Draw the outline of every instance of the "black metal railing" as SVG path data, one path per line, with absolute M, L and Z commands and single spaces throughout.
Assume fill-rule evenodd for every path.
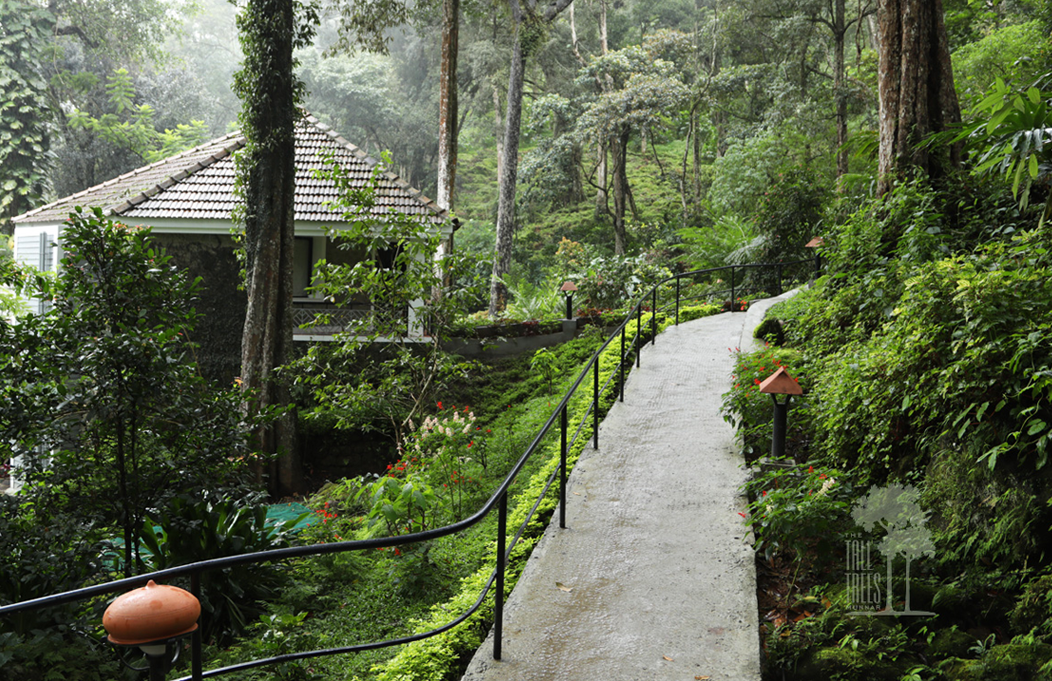
M 200 576 L 205 572 L 239 565 L 327 554 L 402 546 L 435 539 L 460 532 L 478 523 L 496 507 L 498 512 L 496 566 L 475 603 L 468 610 L 444 625 L 430 631 L 394 639 L 335 648 L 293 653 L 246 662 L 208 671 L 203 670 L 201 629 L 191 635 L 191 675 L 177 681 L 194 681 L 258 667 L 324 656 L 356 652 L 404 644 L 430 637 L 454 628 L 479 610 L 495 585 L 493 657 L 498 661 L 501 656 L 504 584 L 507 561 L 558 476 L 559 482 L 559 527 L 566 528 L 566 499 L 567 457 L 591 417 L 593 447 L 598 449 L 599 415 L 601 400 L 617 376 L 618 400 L 624 401 L 625 365 L 633 360 L 639 366 L 642 346 L 656 341 L 658 312 L 674 308 L 677 326 L 683 294 L 682 281 L 694 282 L 705 275 L 729 274 L 729 286 L 720 289 L 710 282 L 697 296 L 723 302 L 728 294 L 733 312 L 739 295 L 745 295 L 751 286 L 738 276 L 753 270 L 772 269 L 776 272 L 777 289 L 768 293 L 781 293 L 783 272 L 788 268 L 815 261 L 802 260 L 790 263 L 734 265 L 682 273 L 663 279 L 641 296 L 617 328 L 591 357 L 541 429 L 496 490 L 474 514 L 458 522 L 442 527 L 406 535 L 296 547 L 211 559 L 0 607 L 0 616 L 55 606 L 143 586 L 150 580 L 159 581 L 190 576 L 190 591 L 200 599 Z M 560 464 L 551 474 L 534 504 L 509 544 L 507 540 L 507 505 L 509 489 L 556 423 L 560 430 Z M 592 372 L 592 394 L 589 406 L 570 438 L 568 419 L 570 401 Z M 620 362 L 600 386 L 600 357 L 619 337 L 620 341 Z M 649 334 L 644 334 L 642 316 L 645 306 L 651 311 Z M 636 322 L 634 335 L 629 344 L 626 335 L 634 317 Z

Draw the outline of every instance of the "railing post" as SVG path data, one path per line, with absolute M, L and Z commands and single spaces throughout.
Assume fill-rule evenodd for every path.
M 637 326 L 633 344 L 636 354 L 636 367 L 639 368 L 641 359 L 641 347 L 642 349 L 641 336 L 642 329 L 641 322 L 641 318 L 642 300 L 637 307 Z
M 507 517 L 507 492 L 505 491 L 501 496 L 499 503 L 498 516 L 497 558 L 495 594 L 493 660 L 501 660 L 502 633 L 504 598 L 505 556 Z
M 657 286 L 655 286 L 652 292 L 651 328 L 652 336 L 651 345 L 656 344 L 656 322 L 657 300 Z
M 566 529 L 566 487 L 567 455 L 568 406 L 564 405 L 562 410 L 560 419 L 561 425 L 561 452 L 560 475 L 560 528 Z
M 202 644 L 202 631 L 199 626 L 191 635 L 191 674 L 193 681 L 201 681 L 203 677 Z M 194 572 L 191 576 L 191 594 L 199 600 L 202 598 L 200 582 L 200 572 Z
M 678 276 L 675 280 L 676 284 L 675 309 L 675 325 L 678 326 L 679 324 L 680 295 L 680 284 L 681 280 Z
M 736 297 L 735 274 L 736 266 L 731 266 L 731 286 L 730 307 L 732 312 L 736 311 Z
M 619 401 L 624 402 L 624 383 L 625 379 L 624 370 L 625 348 L 625 330 L 627 323 L 621 327 L 621 360 L 619 364 L 620 377 L 619 386 Z
M 593 367 L 593 402 L 592 406 L 593 416 L 593 448 L 598 450 L 599 410 L 599 357 L 597 357 Z

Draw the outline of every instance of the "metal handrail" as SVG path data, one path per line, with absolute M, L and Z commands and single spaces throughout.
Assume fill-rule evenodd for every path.
M 200 598 L 200 575 L 210 570 L 252 563 L 327 554 L 401 546 L 448 536 L 470 528 L 498 507 L 497 564 L 476 601 L 467 611 L 444 625 L 430 631 L 390 640 L 263 658 L 209 671 L 202 671 L 201 630 L 195 630 L 191 640 L 191 675 L 177 681 L 193 681 L 257 667 L 323 656 L 348 653 L 399 645 L 430 637 L 452 629 L 479 610 L 495 582 L 494 640 L 493 655 L 497 661 L 501 656 L 504 582 L 506 563 L 558 474 L 560 479 L 559 494 L 559 525 L 565 529 L 567 456 L 591 415 L 593 420 L 593 447 L 598 449 L 599 401 L 618 373 L 619 400 L 624 401 L 625 360 L 634 354 L 636 366 L 640 366 L 643 333 L 642 316 L 644 305 L 650 299 L 651 316 L 650 343 L 655 343 L 658 292 L 664 284 L 675 281 L 675 325 L 679 324 L 682 279 L 729 270 L 731 282 L 729 289 L 732 312 L 736 295 L 742 291 L 735 282 L 736 270 L 776 267 L 780 294 L 783 268 L 813 261 L 807 259 L 785 263 L 763 263 L 717 267 L 677 274 L 661 280 L 640 297 L 619 325 L 589 360 L 526 450 L 491 496 L 474 514 L 450 525 L 405 535 L 293 547 L 210 559 L 25 601 L 0 607 L 0 616 L 58 605 L 143 586 L 148 582 L 190 576 L 192 593 Z M 561 458 L 526 518 L 518 529 L 510 545 L 506 545 L 507 496 L 509 488 L 558 419 L 561 424 Z M 593 393 L 591 402 L 577 427 L 572 439 L 568 440 L 568 406 L 590 371 L 593 375 Z M 618 336 L 621 344 L 619 366 L 599 388 L 599 361 L 602 354 Z M 626 331 L 634 316 L 636 321 L 636 333 L 626 355 Z M 710 297 L 726 291 L 708 291 Z

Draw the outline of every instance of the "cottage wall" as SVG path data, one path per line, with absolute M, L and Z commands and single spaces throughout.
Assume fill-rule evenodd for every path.
M 171 256 L 173 264 L 186 270 L 191 278 L 200 278 L 199 300 L 195 308 L 201 316 L 190 339 L 199 345 L 197 360 L 202 376 L 228 385 L 240 373 L 241 340 L 247 303 L 246 293 L 241 286 L 240 266 L 235 253 L 236 247 L 232 238 L 226 235 L 176 234 L 155 232 L 152 239 Z

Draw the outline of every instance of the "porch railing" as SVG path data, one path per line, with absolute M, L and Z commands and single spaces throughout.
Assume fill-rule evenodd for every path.
M 468 610 L 441 627 L 427 632 L 388 640 L 320 650 L 306 651 L 259 659 L 207 671 L 203 670 L 201 629 L 191 635 L 191 673 L 177 681 L 195 681 L 253 668 L 331 655 L 351 653 L 409 643 L 436 635 L 456 627 L 479 610 L 492 588 L 495 592 L 493 657 L 498 661 L 501 657 L 505 573 L 507 561 L 557 477 L 559 528 L 566 528 L 566 502 L 567 456 L 591 419 L 593 447 L 598 448 L 600 401 L 617 379 L 618 398 L 623 401 L 626 363 L 640 365 L 641 347 L 656 340 L 656 315 L 652 315 L 650 329 L 646 334 L 641 324 L 644 308 L 655 311 L 673 310 L 677 326 L 683 297 L 699 278 L 717 276 L 727 287 L 709 281 L 702 294 L 715 302 L 731 300 L 731 311 L 736 311 L 734 303 L 755 285 L 744 281 L 745 272 L 772 271 L 776 289 L 768 293 L 781 293 L 785 269 L 814 261 L 804 260 L 790 263 L 735 265 L 678 274 L 661 281 L 641 296 L 617 328 L 593 355 L 525 451 L 489 499 L 471 516 L 450 525 L 408 535 L 287 548 L 207 560 L 0 607 L 0 618 L 24 611 L 41 609 L 143 586 L 151 579 L 157 582 L 189 576 L 192 593 L 200 599 L 201 575 L 207 571 L 254 563 L 352 551 L 361 551 L 408 545 L 458 533 L 478 523 L 496 508 L 498 515 L 496 566 L 474 604 Z M 552 473 L 526 518 L 508 542 L 507 521 L 509 488 L 557 423 L 560 440 L 560 464 Z M 568 404 L 577 391 L 591 387 L 591 404 L 572 431 L 568 419 Z M 600 386 L 599 357 L 614 342 L 619 342 L 621 359 L 618 367 Z M 627 338 L 628 329 L 634 318 L 637 322 L 633 337 Z
M 309 335 L 330 336 L 344 331 L 353 325 L 358 325 L 370 319 L 373 313 L 371 309 L 365 308 L 349 308 L 326 305 L 310 304 L 298 304 L 294 303 L 292 312 L 294 333 Z

